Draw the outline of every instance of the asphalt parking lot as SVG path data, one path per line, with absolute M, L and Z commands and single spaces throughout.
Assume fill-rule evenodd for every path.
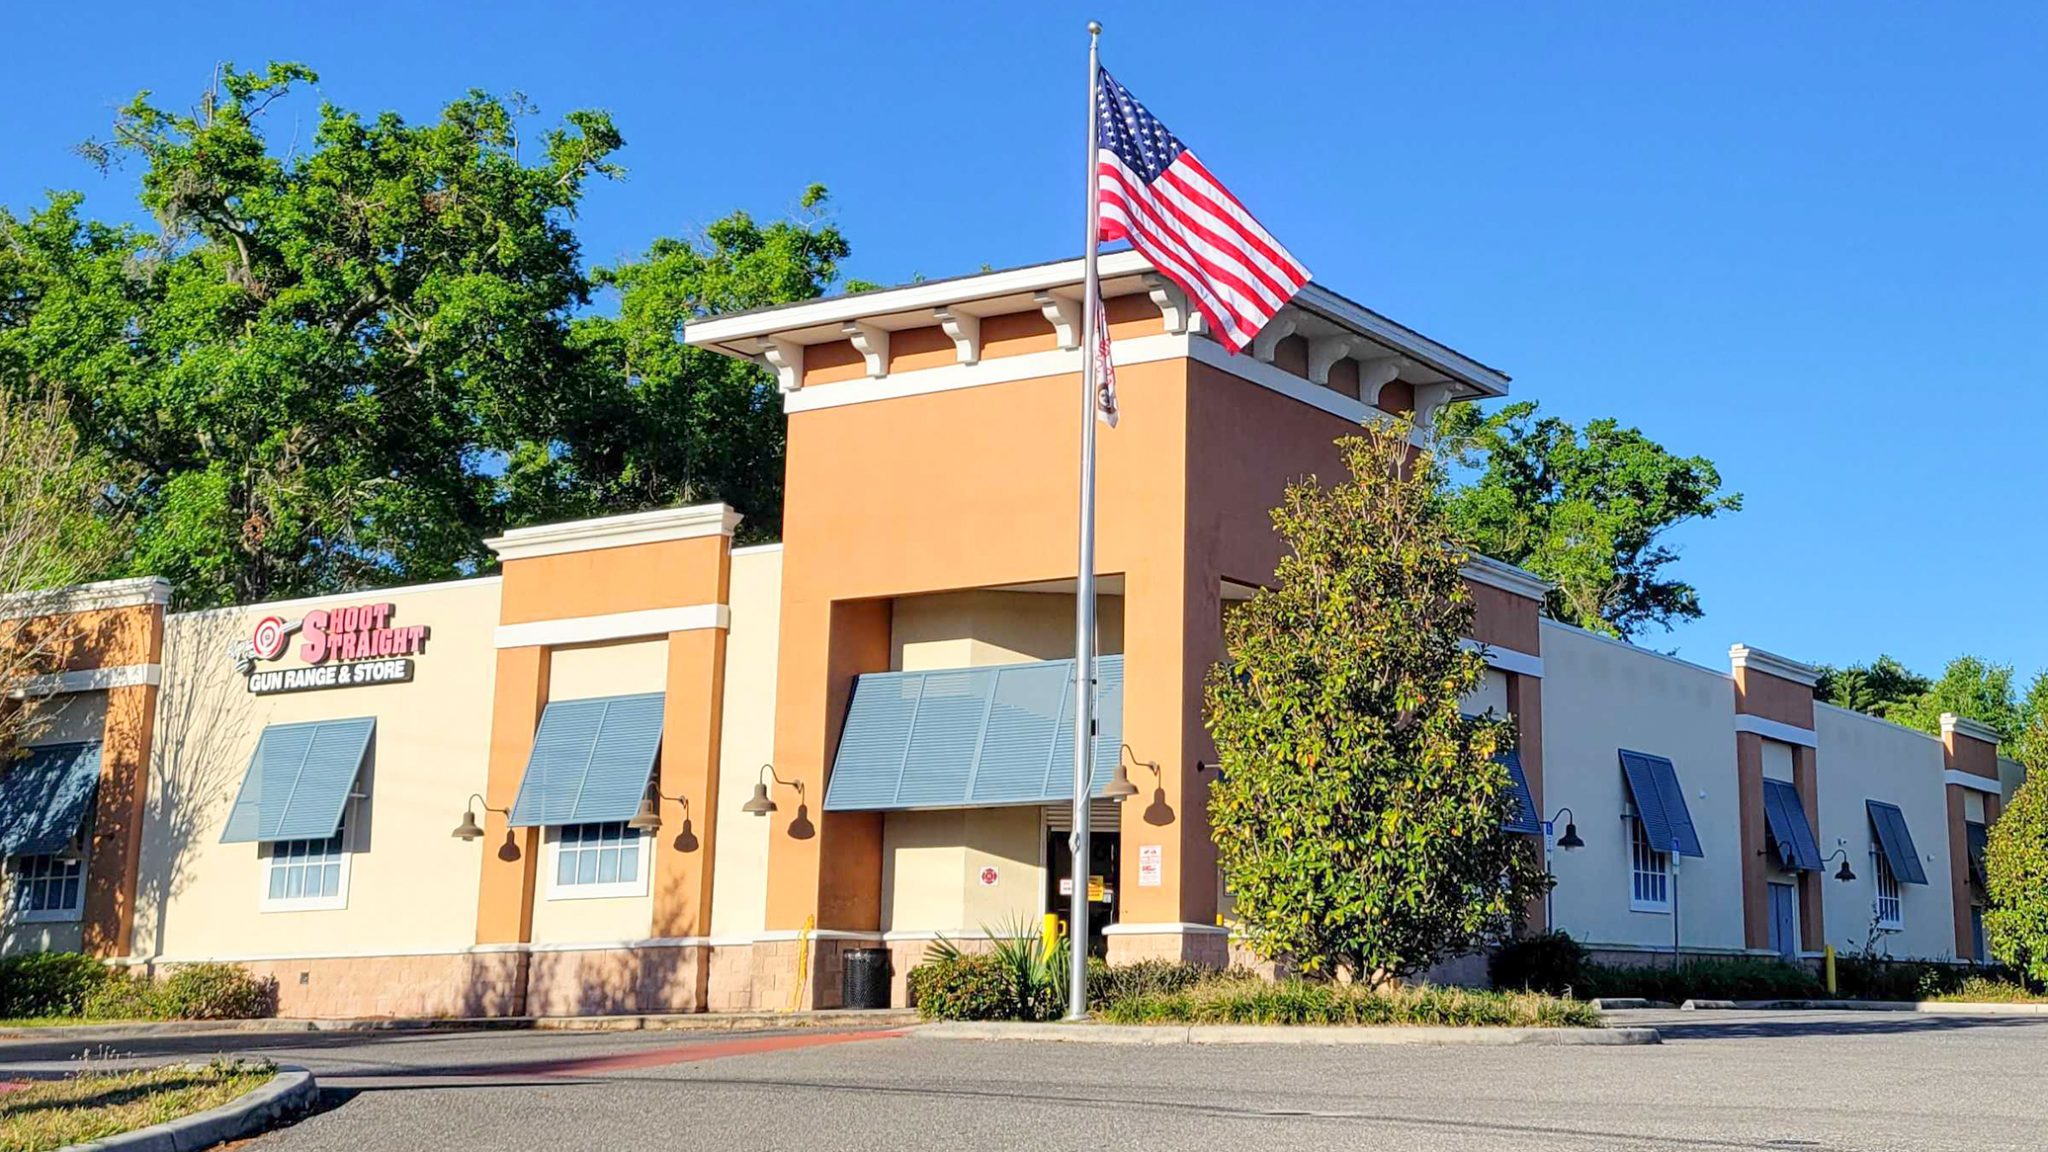
M 177 1037 L 123 1044 L 123 1055 L 153 1059 L 239 1051 L 312 1067 L 324 1088 L 320 1112 L 246 1146 L 264 1152 L 440 1147 L 658 1149 L 695 1148 L 1028 1149 L 1171 1148 L 1230 1145 L 1262 1149 L 1380 1148 L 1481 1149 L 2039 1149 L 2048 1146 L 2048 1107 L 2039 1096 L 2039 1068 L 2048 1048 L 2048 1017 L 1960 1017 L 1886 1013 L 1613 1012 L 1614 1023 L 1657 1025 L 1667 1041 L 1658 1047 L 1145 1047 L 932 1039 L 898 1033 L 446 1033 Z M 57 1068 L 77 1045 L 0 1042 L 0 1074 Z

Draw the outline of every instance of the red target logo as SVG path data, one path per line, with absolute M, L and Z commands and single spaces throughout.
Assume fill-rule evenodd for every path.
M 252 648 L 257 657 L 267 660 L 275 659 L 283 653 L 290 631 L 283 619 L 270 615 L 258 623 L 252 636 Z

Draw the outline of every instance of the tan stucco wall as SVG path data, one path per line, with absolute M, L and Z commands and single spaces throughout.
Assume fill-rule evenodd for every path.
M 548 694 L 549 701 L 571 700 L 666 691 L 668 645 L 666 637 L 559 647 L 552 649 Z
M 1870 938 L 1875 897 L 1875 840 L 1865 801 L 1875 799 L 1900 806 L 1929 882 L 1925 885 L 1901 884 L 1905 929 L 1880 939 L 1877 947 L 1892 956 L 1937 959 L 1956 956 L 1943 747 L 1937 738 L 1858 713 L 1822 704 L 1814 708 L 1817 740 L 1818 838 L 1823 854 L 1833 853 L 1844 839 L 1855 880 L 1844 884 L 1829 878 L 1822 889 L 1827 942 L 1842 952 L 1860 953 Z
M 898 598 L 893 605 L 891 625 L 891 668 L 904 671 L 985 666 L 1074 657 L 1075 600 L 1071 594 L 980 590 Z M 1114 654 L 1123 652 L 1123 597 L 1108 595 L 1097 597 L 1098 653 Z
M 469 795 L 484 786 L 498 608 L 496 580 L 479 580 L 173 616 L 166 623 L 165 666 L 146 806 L 134 952 L 171 959 L 370 954 L 461 949 L 473 944 L 479 862 L 492 843 L 465 843 L 449 836 Z M 267 724 L 360 716 L 378 718 L 364 777 L 368 798 L 353 805 L 348 907 L 332 911 L 262 912 L 259 901 L 266 874 L 257 844 L 219 844 L 222 826 L 261 732 Z M 308 609 L 384 601 L 398 605 L 394 623 L 428 625 L 427 649 L 416 658 L 413 682 L 251 697 L 229 654 L 265 614 L 294 618 Z M 296 666 L 295 647 L 277 666 Z
M 1505 719 L 1510 713 L 1507 675 L 1498 669 L 1488 668 L 1479 687 L 1460 702 L 1463 712 L 1474 715 L 1484 714 L 1490 710 L 1500 717 Z
M 1779 741 L 1766 739 L 1761 741 L 1762 755 L 1762 771 L 1765 778 L 1789 782 L 1795 781 L 1793 746 Z
M 730 592 L 731 624 L 727 638 L 718 788 L 718 835 L 714 850 L 712 936 L 721 939 L 745 939 L 764 929 L 770 820 L 740 810 L 751 797 L 762 765 L 772 761 L 782 559 L 780 546 L 735 550 L 731 558 Z
M 1619 748 L 1665 756 L 1673 762 L 1705 855 L 1681 862 L 1677 888 L 1680 940 L 1686 949 L 1740 949 L 1745 939 L 1732 683 L 1725 675 L 1545 620 L 1542 628 L 1545 808 L 1572 807 L 1586 848 L 1554 853 L 1553 923 L 1591 946 L 1669 950 L 1673 938 L 1670 914 L 1631 911 L 1629 827 L 1621 818 L 1629 799 L 1618 759 Z
M 1040 862 L 1043 820 L 1036 806 L 886 813 L 883 822 L 883 930 L 889 932 L 937 932 L 953 937 L 977 937 L 986 929 L 1005 929 L 1017 924 L 1034 925 L 1042 910 L 1045 876 Z M 979 879 L 984 868 L 996 868 L 996 884 L 986 887 Z

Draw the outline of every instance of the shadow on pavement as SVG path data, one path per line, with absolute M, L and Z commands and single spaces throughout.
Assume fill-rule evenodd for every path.
M 1900 1012 L 1873 1012 L 1817 1017 L 1799 1012 L 1765 1018 L 1713 1019 L 1710 1012 L 1701 1012 L 1698 1019 L 1675 1020 L 1667 1015 L 1640 1023 L 1655 1027 L 1666 1040 L 1768 1039 L 1814 1037 L 1851 1037 L 2035 1028 L 2048 1040 L 2048 1018 L 2024 1017 L 1928 1015 Z M 1613 1013 L 1617 1024 L 1636 1024 Z

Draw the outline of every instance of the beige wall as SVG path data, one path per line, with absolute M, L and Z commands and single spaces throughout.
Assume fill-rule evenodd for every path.
M 1507 675 L 1498 669 L 1487 668 L 1481 685 L 1461 702 L 1461 708 L 1468 714 L 1479 715 L 1491 710 L 1499 717 L 1505 718 L 1510 714 Z
M 1073 658 L 1075 602 L 1071 594 L 980 590 L 899 598 L 894 602 L 891 625 L 891 668 L 904 671 L 985 666 Z M 1103 596 L 1098 599 L 1098 652 L 1115 655 L 1123 651 L 1123 597 Z
M 451 838 L 468 796 L 485 785 L 499 584 L 488 579 L 172 616 L 166 621 L 165 668 L 147 798 L 134 948 L 137 954 L 172 959 L 371 954 L 460 950 L 473 944 L 479 861 L 496 845 Z M 350 876 L 346 909 L 264 913 L 259 902 L 267 875 L 257 844 L 219 844 L 222 826 L 262 730 L 268 724 L 374 715 L 378 723 L 364 771 L 367 799 L 352 804 Z M 423 624 L 432 629 L 411 683 L 348 687 L 265 697 L 250 696 L 230 654 L 265 614 L 293 619 L 308 609 L 383 601 L 397 604 L 394 624 Z M 295 644 L 277 666 L 297 666 Z
M 1926 885 L 1901 884 L 1904 930 L 1876 940 L 1877 951 L 1893 956 L 1934 959 L 1956 956 L 1943 751 L 1940 739 L 1863 714 L 1816 703 L 1818 811 L 1818 838 L 1823 855 L 1845 845 L 1855 880 L 1844 884 L 1833 879 L 1833 864 L 1823 888 L 1826 938 L 1840 952 L 1859 954 L 1871 940 L 1875 888 L 1875 836 L 1868 819 L 1866 801 L 1873 799 L 1900 806 L 1930 882 Z
M 1793 749 L 1791 745 L 1775 740 L 1765 739 L 1761 741 L 1762 755 L 1762 771 L 1764 778 L 1789 782 L 1795 782 Z
M 552 650 L 548 692 L 549 701 L 571 700 L 666 691 L 668 644 L 666 636 L 658 638 L 558 647 Z
M 1037 806 L 886 813 L 883 822 L 883 864 L 882 923 L 885 932 L 942 934 L 952 938 L 979 937 L 985 929 L 1001 930 L 1016 925 L 1034 926 L 1043 909 L 1044 872 L 1042 866 L 1043 815 Z M 980 877 L 985 868 L 995 869 L 995 884 L 985 886 Z
M 732 555 L 729 595 L 731 622 L 727 638 L 718 785 L 718 815 L 713 866 L 712 937 L 743 941 L 764 931 L 770 819 L 741 811 L 760 777 L 760 768 L 773 759 L 782 551 L 780 546 L 736 549 Z
M 1618 759 L 1619 748 L 1664 756 L 1673 762 L 1705 855 L 1681 860 L 1677 884 L 1680 939 L 1685 949 L 1738 950 L 1743 947 L 1742 867 L 1731 681 L 1723 674 L 1545 620 L 1542 627 L 1544 792 L 1546 809 L 1572 807 L 1586 848 L 1554 853 L 1553 923 L 1592 947 L 1668 950 L 1672 942 L 1671 914 L 1630 911 L 1630 826 L 1621 818 L 1629 799 Z

